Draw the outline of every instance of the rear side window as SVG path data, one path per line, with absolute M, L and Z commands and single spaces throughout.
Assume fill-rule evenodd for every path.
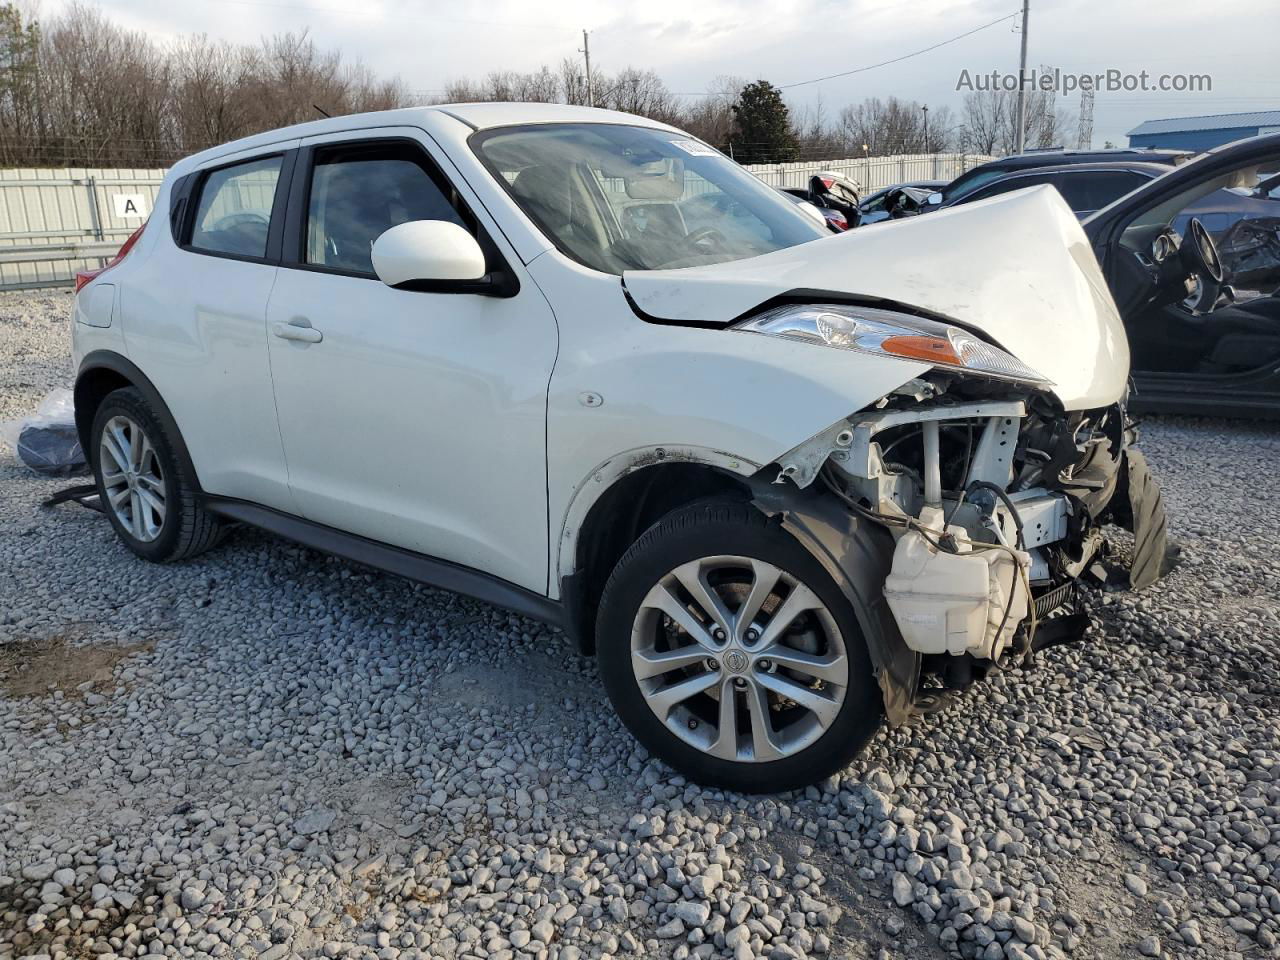
M 273 203 L 283 158 L 276 156 L 214 170 L 206 177 L 202 185 L 188 246 L 197 250 L 254 258 L 265 258 Z
M 346 146 L 317 152 L 311 180 L 306 231 L 305 263 L 366 275 L 374 275 L 370 251 L 375 240 L 390 227 L 414 220 L 445 220 L 473 231 L 473 226 L 465 222 L 445 191 L 453 189 L 434 175 L 421 152 L 409 144 L 384 144 L 369 146 Z
M 1047 184 L 1059 187 L 1058 175 L 1050 174 L 1013 177 L 990 185 L 976 191 L 965 197 L 963 202 L 967 203 L 1038 185 Z
M 1100 172 L 1085 172 L 1064 174 L 1056 185 L 1073 211 L 1080 212 L 1098 210 L 1147 182 L 1147 178 L 1135 173 L 1120 171 L 1104 171 Z

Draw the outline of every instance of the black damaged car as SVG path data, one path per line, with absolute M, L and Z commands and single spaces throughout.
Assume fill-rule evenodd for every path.
M 1129 409 L 1140 412 L 1171 412 L 1201 415 L 1280 417 L 1280 133 L 1246 139 L 1216 149 L 1173 169 L 1082 222 L 1125 323 L 1130 345 L 1133 383 Z

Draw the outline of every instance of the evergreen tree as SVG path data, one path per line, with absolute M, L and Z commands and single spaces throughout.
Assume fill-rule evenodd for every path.
M 791 125 L 789 110 L 782 97 L 780 90 L 767 81 L 762 80 L 743 86 L 733 107 L 734 129 L 730 137 L 731 152 L 735 159 L 742 163 L 778 161 L 792 161 L 798 159 L 798 142 Z

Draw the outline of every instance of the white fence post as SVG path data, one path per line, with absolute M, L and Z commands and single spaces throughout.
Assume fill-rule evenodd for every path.
M 104 234 L 100 209 L 97 194 L 96 177 L 90 176 L 85 181 L 88 189 L 89 201 L 89 212 L 92 231 L 95 239 L 101 242 L 104 238 Z

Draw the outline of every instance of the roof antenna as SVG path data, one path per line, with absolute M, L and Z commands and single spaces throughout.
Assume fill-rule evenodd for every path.
M 313 108 L 325 118 L 331 118 L 331 114 L 330 114 L 323 109 L 317 105 L 313 104 Z

